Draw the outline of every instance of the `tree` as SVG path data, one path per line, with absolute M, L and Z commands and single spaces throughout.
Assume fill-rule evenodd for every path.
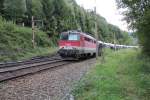
M 43 12 L 42 7 L 43 9 L 43 6 L 41 0 L 32 0 L 32 16 L 33 16 L 37 19 L 42 19 L 44 15 Z
M 4 6 L 4 0 L 0 0 L 0 15 L 3 15 L 4 10 L 3 12 Z
M 144 53 L 150 56 L 150 43 L 149 45 L 150 41 L 150 0 L 117 0 L 118 6 L 120 8 L 127 8 L 127 9 L 123 14 L 125 15 L 125 19 L 129 24 L 130 28 L 136 30 L 139 40 L 139 43 L 142 45 Z
M 24 22 L 26 26 L 31 26 L 29 27 L 33 26 L 31 24 L 32 10 L 32 0 L 26 0 L 26 10 L 27 10 L 25 14 L 24 21 Z
M 25 15 L 26 9 L 27 11 L 26 6 L 26 1 L 24 0 L 5 0 L 4 3 L 4 10 L 5 18 L 8 19 L 13 20 L 15 22 L 20 19 L 22 19 Z

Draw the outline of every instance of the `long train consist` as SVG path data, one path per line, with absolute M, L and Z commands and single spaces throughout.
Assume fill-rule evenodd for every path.
M 104 47 L 114 49 L 118 50 L 117 49 L 130 48 L 139 48 L 139 46 L 134 46 L 122 45 L 115 44 L 103 42 L 102 41 L 98 41 L 100 45 L 101 43 L 103 46 Z
M 68 57 L 79 58 L 83 58 L 91 56 L 95 56 L 96 54 L 96 45 L 98 46 L 98 54 L 101 55 L 101 51 L 103 47 L 108 47 L 113 49 L 130 48 L 138 48 L 137 46 L 133 46 L 119 45 L 115 44 L 107 43 L 100 41 L 99 41 L 96 43 L 96 39 L 93 37 L 85 33 L 78 31 L 68 31 L 66 32 L 62 32 L 60 35 L 59 46 L 59 50 L 58 52 L 61 57 Z

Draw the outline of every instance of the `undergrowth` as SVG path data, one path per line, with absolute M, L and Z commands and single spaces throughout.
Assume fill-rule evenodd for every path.
M 36 28 L 35 37 L 36 48 L 34 49 L 33 50 L 32 39 L 32 30 L 31 28 L 18 26 L 14 24 L 11 22 L 5 21 L 1 16 L 0 18 L 0 62 L 7 61 L 15 60 L 19 60 L 23 58 L 27 58 L 32 56 L 31 55 L 35 56 L 40 55 L 44 53 L 45 54 L 51 51 L 56 46 L 52 39 L 48 37 L 48 35 L 44 32 L 37 29 Z

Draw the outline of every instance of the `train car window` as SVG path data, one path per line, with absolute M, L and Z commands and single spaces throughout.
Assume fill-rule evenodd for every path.
M 87 41 L 93 43 L 93 40 L 90 39 L 86 37 L 84 38 L 86 42 Z
M 62 40 L 68 40 L 68 33 L 61 33 L 60 38 Z
M 80 38 L 79 34 L 74 33 L 70 33 L 68 39 L 69 40 L 80 40 Z
M 85 39 L 83 40 L 88 41 L 86 37 L 83 38 Z
M 90 41 L 89 38 L 85 37 L 85 39 L 84 37 L 85 41 Z

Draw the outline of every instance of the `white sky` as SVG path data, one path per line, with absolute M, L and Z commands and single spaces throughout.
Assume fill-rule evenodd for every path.
M 115 0 L 76 0 L 77 3 L 86 9 L 93 9 L 96 4 L 97 10 L 97 13 L 104 17 L 107 21 L 108 22 L 119 27 L 120 29 L 128 31 L 127 26 L 128 25 L 124 22 L 126 21 L 122 21 L 123 16 L 121 15 L 119 10 L 117 9 L 117 5 L 115 1 Z M 94 2 L 96 1 L 96 3 Z

